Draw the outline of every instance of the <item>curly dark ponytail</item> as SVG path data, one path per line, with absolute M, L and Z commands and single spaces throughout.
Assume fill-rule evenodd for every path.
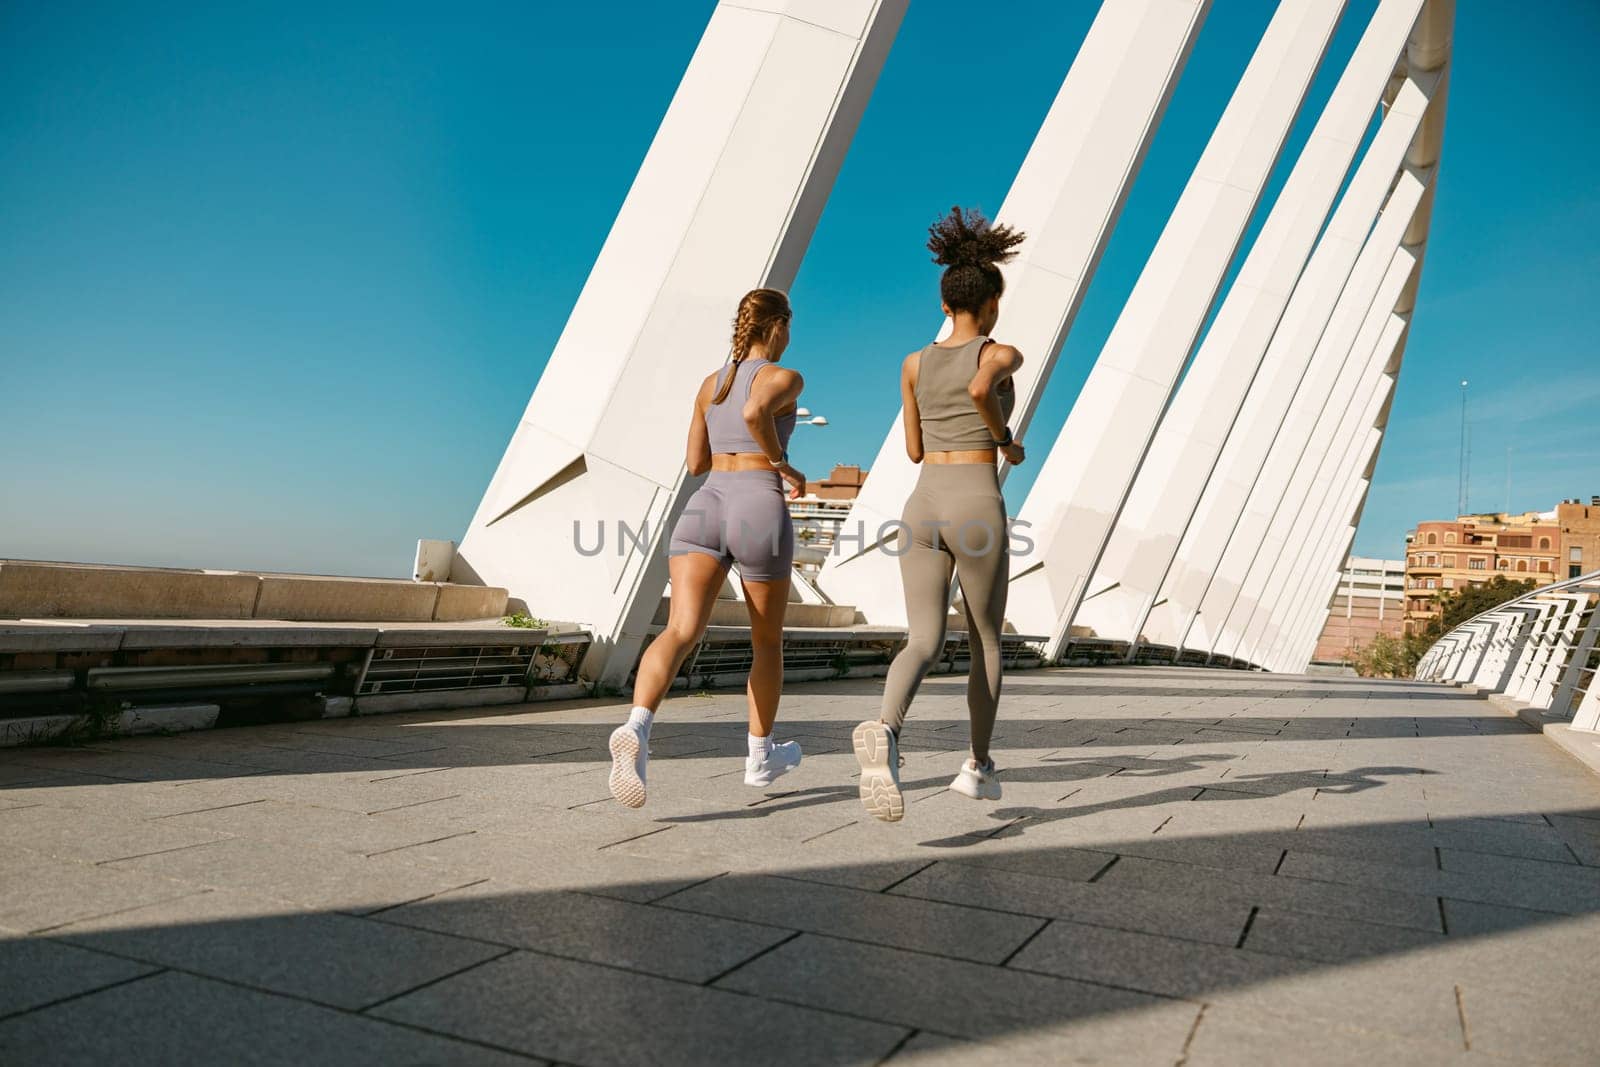
M 990 298 L 1003 293 L 1004 279 L 997 265 L 1010 261 L 1016 254 L 1015 248 L 1026 236 L 1006 225 L 993 226 L 981 212 L 954 206 L 949 213 L 930 225 L 927 246 L 936 263 L 946 267 L 940 286 L 942 300 L 952 313 L 963 311 L 976 314 Z

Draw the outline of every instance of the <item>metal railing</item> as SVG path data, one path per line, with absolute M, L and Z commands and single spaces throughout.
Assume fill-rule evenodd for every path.
M 1573 728 L 1600 732 L 1600 685 L 1595 684 L 1600 655 L 1600 570 L 1533 590 L 1458 625 L 1430 647 L 1419 662 L 1415 677 L 1422 680 L 1468 683 L 1484 691 L 1503 693 L 1526 705 L 1570 722 Z

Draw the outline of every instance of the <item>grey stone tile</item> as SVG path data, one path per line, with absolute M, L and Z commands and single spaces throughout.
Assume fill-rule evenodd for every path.
M 1426 1042 L 1454 1042 L 1460 1039 L 1460 1026 L 1448 957 L 1440 952 L 1418 951 L 1376 957 L 1333 965 L 1277 957 L 1300 968 L 1299 973 L 1286 973 L 1271 981 L 1247 983 L 1221 990 L 1212 996 L 1212 1002 L 1282 1019 L 1318 1019 L 1333 1025 L 1356 1025 L 1365 1030 Z
M 1441 900 L 1446 930 L 1450 937 L 1475 937 L 1524 929 L 1529 927 L 1556 922 L 1566 917 L 1562 914 L 1445 898 Z
M 1469 981 L 1461 989 L 1461 1010 L 1474 1051 L 1520 1063 L 1575 1064 L 1600 1062 L 1600 1030 L 1589 1020 L 1576 1017 L 1572 1005 L 1549 995 L 1548 990 L 1537 988 L 1482 988 Z
M 610 968 L 519 952 L 376 1008 L 374 1015 L 566 1062 L 631 1067 L 644 1059 L 659 1065 L 699 1065 L 710 1063 L 784 1065 L 851 1064 L 876 1061 L 905 1037 L 906 1029 L 781 1003 L 756 1001 L 718 989 L 681 983 Z
M 0 822 L 0 846 L 20 847 L 57 858 L 95 863 L 187 847 L 226 839 L 228 835 L 201 827 L 179 825 L 167 820 L 138 820 L 45 805 L 10 811 Z
M 488 882 L 383 913 L 385 921 L 693 982 L 705 982 L 787 938 L 793 931 L 780 922 L 761 925 L 578 893 L 554 891 L 530 892 Z
M 950 849 L 935 853 L 933 857 L 943 862 L 976 866 L 1074 882 L 1085 882 L 1102 874 L 1117 856 L 1110 850 L 1092 850 L 1059 846 L 1039 848 L 1023 846 L 1035 839 L 1024 834 L 1019 845 L 1016 839 L 1007 838 L 1000 846 L 980 849 Z
M 430 870 L 396 859 L 394 854 L 364 857 L 327 849 L 230 839 L 223 842 L 119 861 L 100 869 L 159 876 L 199 887 L 235 889 L 305 906 L 362 913 L 414 900 L 472 881 L 450 872 Z
M 1550 813 L 1549 818 L 1554 830 L 1579 861 L 1589 866 L 1600 866 L 1600 820 L 1583 817 L 1568 813 Z
M 40 937 L 0 939 L 0 1017 L 15 1014 L 67 997 L 75 996 L 155 972 L 156 967 L 93 952 Z
M 890 893 L 1116 928 L 1178 937 L 1230 946 L 1235 944 L 1249 916 L 1250 905 L 1236 901 L 1208 899 L 1185 893 L 1150 893 L 1092 883 L 1075 883 L 1042 876 L 957 863 L 937 863 L 893 888 Z
M 1408 866 L 1396 866 L 1352 859 L 1302 854 L 1291 851 L 1279 873 L 1285 876 L 1357 887 L 1384 887 L 1405 893 L 1431 897 L 1442 897 L 1541 910 L 1575 913 L 1600 909 L 1600 887 L 1581 880 L 1560 877 L 1568 870 L 1591 875 L 1589 869 L 1550 864 L 1538 864 L 1537 879 L 1503 866 L 1474 863 L 1471 871 L 1450 870 L 1434 871 Z
M 386 856 L 457 880 L 456 886 L 489 878 L 506 886 L 540 890 L 575 889 L 625 900 L 648 902 L 723 872 L 724 868 L 714 862 L 671 854 L 652 854 L 646 863 L 625 844 L 603 849 L 563 841 L 489 833 L 475 833 L 427 842 Z
M 1591 910 L 1600 910 L 1600 869 L 1585 867 L 1568 861 L 1552 862 L 1447 848 L 1441 848 L 1439 855 L 1440 865 L 1445 873 L 1520 881 L 1551 888 L 1559 887 L 1564 896 L 1570 895 L 1576 906 Z
M 1108 1013 L 1157 1006 L 1156 998 L 1087 983 L 804 934 L 723 977 L 716 985 L 772 999 L 882 1019 L 906 1026 L 937 1031 L 963 1037 L 989 1037 Z
M 1444 935 L 1422 930 L 1314 916 L 1262 908 L 1252 922 L 1242 947 L 1255 951 L 1329 962 L 1336 962 L 1432 948 L 1442 944 Z
M 1223 1006 L 1209 1006 L 1188 1045 L 1183 1063 L 1188 1067 L 1234 1067 L 1239 1064 L 1294 1064 L 1309 1067 L 1370 1067 L 1373 1063 L 1402 1067 L 1431 1067 L 1442 1064 L 1465 1065 L 1487 1061 L 1489 1057 L 1468 1055 L 1459 1041 L 1443 1038 L 1416 1040 L 1360 1029 L 1355 1019 L 1343 1025 L 1321 1019 L 1301 1020 L 1262 1016 Z
M 144 873 L 57 859 L 23 849 L 0 848 L 0 929 L 23 933 L 41 931 L 70 922 L 197 893 L 200 887 Z
M 309 912 L 234 892 L 209 892 L 59 928 L 52 936 L 83 946 L 354 1011 L 500 954 L 503 949 L 437 934 L 339 914 Z
M 294 845 L 307 844 L 365 855 L 417 844 L 467 829 L 463 827 L 441 829 L 428 823 L 297 802 L 270 800 L 168 816 L 158 824 L 175 828 L 201 828 L 254 841 L 267 841 Z
M 1186 997 L 1201 1001 L 1225 990 L 1301 972 L 1307 966 L 1301 962 L 1218 945 L 1058 921 L 1048 927 L 1009 962 L 1010 968 L 1054 975 L 1172 997 Z
M 923 1067 L 1056 1067 L 1064 1063 L 1145 1067 L 1152 1064 L 1173 1064 L 1181 1059 L 1184 1045 L 1201 1007 L 1175 1001 L 1153 1007 L 1086 1018 L 1062 1024 L 1038 1027 L 1005 1036 L 968 1040 L 920 1030 L 889 1060 L 890 1064 Z
M 663 900 L 663 906 L 715 915 L 984 962 L 1000 963 L 1041 927 L 1041 920 L 919 899 L 773 877 L 731 875 L 700 884 Z
M 265 799 L 268 795 L 262 784 L 266 777 L 253 775 L 186 782 L 145 782 L 123 781 L 88 775 L 69 774 L 24 787 L 30 801 L 95 815 L 105 815 L 117 818 L 157 818 L 176 813 Z
M 1124 856 L 1095 883 L 1165 893 L 1182 892 L 1305 913 L 1403 926 L 1432 931 L 1440 930 L 1437 904 L 1432 897 L 1363 886 L 1359 888 L 1285 876 L 1296 854 L 1291 852 L 1278 876 L 1220 870 Z
M 385 1067 L 397 1063 L 424 1063 L 432 1065 L 524 1065 L 537 1061 L 272 994 L 257 992 L 169 971 L 0 1022 L 0 1061 L 43 1067 L 92 1063 L 226 1063 L 294 1067 L 320 1062 Z

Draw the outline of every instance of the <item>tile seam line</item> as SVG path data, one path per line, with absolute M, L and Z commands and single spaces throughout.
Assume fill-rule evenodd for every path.
M 545 950 L 512 945 L 454 934 L 444 934 L 462 940 L 509 949 L 494 959 L 499 960 L 518 954 L 534 956 L 594 967 L 649 980 L 663 981 L 689 989 L 706 990 L 734 995 L 760 1001 L 769 1001 L 801 1008 L 822 1014 L 860 1020 L 886 1026 L 901 1026 L 905 1025 L 874 1018 L 798 1002 L 792 1002 L 727 986 L 715 986 L 687 979 L 637 969 L 607 962 L 571 956 Z M 426 1030 L 412 1024 L 412 1028 L 447 1037 L 457 1036 L 450 1032 Z M 256 990 L 271 995 L 282 996 L 298 1000 L 304 999 L 293 995 L 263 990 Z M 807 931 L 792 931 L 793 936 L 783 940 L 780 944 L 786 944 Z M 386 1021 L 397 1021 L 383 1015 L 361 1016 Z M 371 920 L 397 926 L 405 925 L 379 918 Z M 346 1014 L 360 1015 L 347 1009 L 333 1008 Z M 330 1006 L 314 1001 L 305 1001 L 323 1007 Z M 133 957 L 119 957 L 141 962 L 146 962 Z M 195 977 L 208 978 L 209 976 L 196 974 Z M 407 927 L 411 929 L 426 929 L 414 927 Z M 254 990 L 256 987 L 242 986 Z M 218 981 L 228 981 L 221 979 L 211 979 Z M 167 968 L 174 971 L 180 968 Z
M 365 1014 L 375 1009 L 440 983 L 463 975 L 484 965 L 506 957 L 518 951 L 512 947 L 454 970 L 437 976 L 410 988 L 378 999 L 353 1010 L 357 1014 Z
M 169 969 L 143 960 L 135 961 L 129 960 L 125 957 L 115 957 L 155 968 L 144 973 L 82 991 L 9 1013 L 0 1013 L 0 1023 L 24 1017 L 30 1014 L 49 1009 L 113 989 L 158 976 Z
M 280 998 L 338 1013 L 352 1018 L 391 1025 L 417 1033 L 510 1054 L 526 1060 L 536 1061 L 548 1058 L 538 1054 L 532 1054 L 451 1032 L 435 1030 L 414 1023 L 379 1015 L 365 1015 L 363 1011 L 330 1004 L 283 991 L 270 989 L 181 967 L 155 963 L 161 970 L 141 978 L 153 978 L 166 973 L 179 974 L 202 981 L 211 982 L 263 996 Z M 151 964 L 139 957 L 95 949 L 102 954 L 134 962 Z M 510 953 L 503 953 L 498 959 Z

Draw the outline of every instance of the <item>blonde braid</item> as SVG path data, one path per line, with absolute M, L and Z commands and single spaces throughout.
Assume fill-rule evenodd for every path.
M 782 292 L 770 289 L 757 289 L 749 291 L 741 300 L 734 319 L 731 346 L 730 369 L 712 400 L 713 405 L 722 403 L 730 392 L 738 367 L 747 357 L 754 343 L 760 338 L 769 342 L 778 321 L 787 319 L 790 313 L 787 298 Z

